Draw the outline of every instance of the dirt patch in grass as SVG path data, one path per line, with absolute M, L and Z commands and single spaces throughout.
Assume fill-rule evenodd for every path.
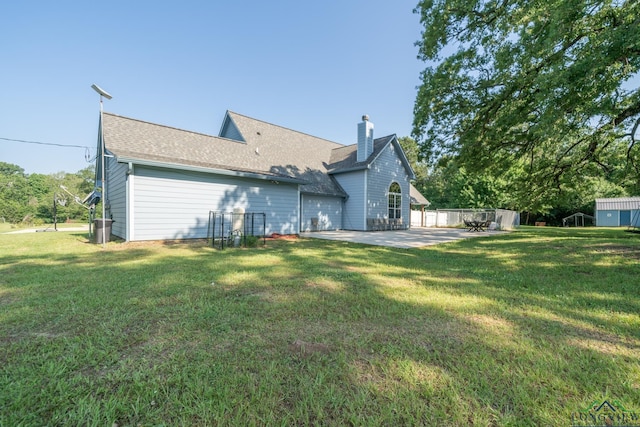
M 289 350 L 294 354 L 298 355 L 302 357 L 309 357 L 316 354 L 320 354 L 322 355 L 330 353 L 330 348 L 328 345 L 321 343 L 308 342 L 298 339 L 289 345 Z
M 8 344 L 21 341 L 32 341 L 38 339 L 48 340 L 52 340 L 68 336 L 68 335 L 64 333 L 46 332 L 19 331 L 11 334 L 5 335 L 0 335 L 0 341 Z
M 474 325 L 487 332 L 509 339 L 513 338 L 514 334 L 514 325 L 504 319 L 493 316 L 478 314 L 463 316 L 470 324 Z
M 574 327 L 573 331 L 568 331 L 566 339 L 569 344 L 583 348 L 597 351 L 603 354 L 633 357 L 640 352 L 640 341 L 631 337 L 620 337 L 612 333 L 594 328 L 582 328 Z
M 609 244 L 602 244 L 598 245 L 594 245 L 586 248 L 598 253 L 602 253 L 614 255 L 618 255 L 634 259 L 640 260 L 640 246 L 623 245 Z
M 566 342 L 571 345 L 585 349 L 596 351 L 603 354 L 614 356 L 622 356 L 631 358 L 638 353 L 639 349 L 638 345 L 631 342 L 626 342 L 616 338 L 603 338 L 595 336 L 597 337 L 569 337 Z
M 272 233 L 270 237 L 267 237 L 266 241 L 267 240 L 296 240 L 300 237 L 299 236 L 295 234 L 289 235 L 285 235 L 277 233 Z
M 108 245 L 108 250 L 122 250 L 146 248 L 171 247 L 186 247 L 184 248 L 203 247 L 210 246 L 210 239 L 180 239 L 176 240 L 164 240 L 142 241 L 127 242 L 123 241 L 118 241 L 117 244 L 112 244 Z M 299 240 L 299 235 L 285 235 L 274 233 L 272 235 L 265 238 L 266 241 L 287 240 Z M 260 243 L 263 238 L 259 238 Z
M 19 300 L 19 298 L 15 296 L 8 294 L 0 293 L 0 306 L 13 304 Z
M 149 248 L 170 247 L 183 247 L 187 248 L 192 247 L 199 247 L 206 246 L 208 242 L 207 239 L 188 239 L 186 240 L 164 240 L 144 241 L 126 242 L 122 241 L 115 245 L 108 245 L 108 250 L 121 250 L 140 249 Z

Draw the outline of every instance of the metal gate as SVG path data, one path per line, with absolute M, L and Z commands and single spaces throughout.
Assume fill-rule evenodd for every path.
M 236 247 L 242 246 L 243 247 L 254 246 L 260 242 L 264 245 L 266 244 L 266 213 L 240 212 L 220 212 L 210 211 L 207 238 L 211 240 L 211 246 L 221 249 L 229 246 Z

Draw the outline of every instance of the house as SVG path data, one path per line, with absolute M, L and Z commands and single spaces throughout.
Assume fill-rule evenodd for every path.
M 411 196 L 419 194 L 410 182 L 415 176 L 395 134 L 373 139 L 374 126 L 365 115 L 357 127 L 357 143 L 344 145 L 228 111 L 225 116 L 218 136 L 211 136 L 106 113 L 102 117 L 100 125 L 104 136 L 106 216 L 114 220 L 111 233 L 128 241 L 197 238 L 207 238 L 210 212 L 253 212 L 265 214 L 265 234 L 295 234 L 306 231 L 347 229 L 352 230 L 371 230 L 392 224 L 397 228 L 409 227 Z M 101 176 L 101 157 L 97 159 L 96 175 L 99 185 Z M 98 153 L 102 151 L 100 137 Z
M 609 227 L 628 226 L 640 227 L 640 197 L 626 197 L 622 198 L 601 198 L 595 200 L 595 220 L 596 226 L 605 226 Z

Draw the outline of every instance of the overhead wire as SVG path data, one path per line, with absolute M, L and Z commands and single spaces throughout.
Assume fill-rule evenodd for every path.
M 31 141 L 25 140 L 0 137 L 0 140 L 4 140 L 6 141 L 24 143 L 41 145 L 50 146 L 64 147 L 69 148 L 85 148 L 85 160 L 88 162 L 92 162 L 95 158 L 91 158 L 90 149 L 88 146 L 84 146 L 72 144 L 64 144 L 47 142 L 35 141 Z

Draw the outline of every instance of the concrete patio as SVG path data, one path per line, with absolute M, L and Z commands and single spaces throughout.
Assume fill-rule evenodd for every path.
M 478 238 L 507 233 L 503 231 L 490 230 L 481 232 L 470 232 L 465 229 L 449 228 L 430 228 L 416 227 L 408 230 L 386 231 L 351 231 L 347 230 L 333 231 L 305 232 L 300 234 L 301 237 L 345 241 L 380 246 L 400 248 L 416 248 L 443 243 L 454 241 L 467 238 Z

